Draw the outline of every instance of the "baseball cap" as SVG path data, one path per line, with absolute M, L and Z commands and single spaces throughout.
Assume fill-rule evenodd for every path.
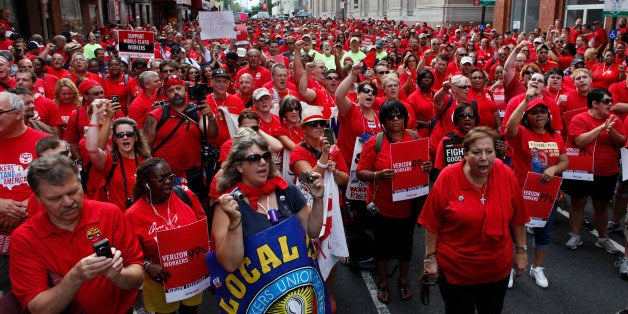
M 525 110 L 526 112 L 530 110 L 539 105 L 543 106 L 547 108 L 549 107 L 544 103 L 544 102 L 542 98 L 535 98 L 534 100 L 530 101 L 527 105 Z
M 461 65 L 464 64 L 468 63 L 473 64 L 473 59 L 470 57 L 467 56 L 462 58 L 460 63 Z
M 585 64 L 584 60 L 577 58 L 576 58 L 572 60 L 571 65 L 572 66 L 573 66 L 579 63 Z
M 548 49 L 546 50 L 551 50 L 549 46 L 546 44 L 544 43 L 540 45 L 539 44 L 536 48 L 535 46 L 535 49 L 537 52 L 543 48 Z
M 360 39 L 357 37 L 353 37 L 350 39 L 350 43 L 355 42 L 353 41 L 360 42 Z
M 265 88 L 262 87 L 257 89 L 253 92 L 252 97 L 255 101 L 260 100 L 262 97 L 267 96 L 271 96 L 270 92 Z
M 245 48 L 237 48 L 237 56 L 240 57 L 246 57 L 247 52 Z
M 40 48 L 43 46 L 40 46 L 37 42 L 33 41 L 29 41 L 26 45 L 26 50 L 30 50 Z
M 223 77 L 230 79 L 230 75 L 223 69 L 217 69 L 212 72 L 212 78 L 216 78 Z

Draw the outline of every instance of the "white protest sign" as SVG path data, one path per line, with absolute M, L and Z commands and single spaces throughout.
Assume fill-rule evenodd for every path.
M 232 11 L 226 11 L 204 12 L 200 11 L 198 17 L 199 25 L 201 29 L 201 33 L 200 35 L 202 40 L 208 39 L 231 38 L 236 38 L 236 33 L 234 29 L 234 16 Z

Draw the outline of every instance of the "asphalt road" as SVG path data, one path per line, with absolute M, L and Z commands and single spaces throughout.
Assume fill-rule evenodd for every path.
M 541 289 L 527 273 L 515 281 L 514 287 L 507 292 L 503 313 L 615 313 L 628 307 L 628 281 L 619 278 L 618 267 L 613 266 L 619 259 L 594 245 L 596 236 L 584 230 L 582 236 L 584 244 L 574 251 L 567 249 L 564 245 L 568 238 L 569 225 L 564 213 L 557 216 L 545 268 L 545 273 L 549 282 L 549 288 Z M 431 291 L 430 305 L 426 306 L 420 302 L 418 279 L 421 272 L 424 247 L 423 229 L 415 229 L 413 263 L 410 271 L 413 296 L 409 301 L 401 301 L 397 287 L 398 269 L 389 281 L 390 302 L 385 305 L 377 301 L 375 291 L 375 273 L 367 271 L 355 271 L 339 264 L 335 287 L 333 292 L 338 308 L 337 313 L 444 313 L 444 306 L 437 287 L 432 287 Z M 206 293 L 204 301 L 199 309 L 198 313 L 218 313 L 213 295 Z M 614 232 L 610 238 L 623 247 L 624 243 L 622 235 Z M 528 234 L 528 245 L 531 249 L 532 239 Z M 391 262 L 389 266 L 391 271 L 397 263 Z M 588 206 L 587 214 L 590 218 L 592 209 Z

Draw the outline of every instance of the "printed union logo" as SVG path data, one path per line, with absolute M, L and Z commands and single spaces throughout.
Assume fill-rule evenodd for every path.
M 29 164 L 32 162 L 33 158 L 32 154 L 28 152 L 21 153 L 19 157 L 20 163 L 25 164 Z

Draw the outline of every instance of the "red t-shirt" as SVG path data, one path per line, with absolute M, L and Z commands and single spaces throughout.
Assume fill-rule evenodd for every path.
M 171 167 L 174 174 L 180 177 L 185 177 L 186 169 L 199 168 L 201 163 L 200 156 L 200 131 L 196 124 L 185 120 L 176 131 L 157 151 L 153 151 L 153 157 L 159 157 L 165 159 Z M 164 141 L 167 136 L 171 133 L 182 118 L 182 114 L 173 108 L 169 108 L 170 115 L 159 129 L 156 131 L 153 143 L 153 150 Z M 157 122 L 161 119 L 163 106 L 150 111 L 149 115 L 153 116 Z M 182 154 L 182 152 L 190 152 L 190 154 Z
M 510 100 L 516 96 L 527 93 L 526 92 L 526 88 L 521 82 L 519 79 L 517 74 L 515 74 L 515 76 L 512 80 L 505 88 L 505 100 L 508 104 Z
M 65 130 L 67 127 L 71 115 L 73 111 L 77 109 L 76 104 L 74 103 L 70 103 L 66 104 L 60 104 L 58 105 L 59 111 L 60 116 L 63 122 L 63 124 L 61 127 L 60 134 L 59 132 L 58 137 L 62 139 L 65 138 Z
M 513 146 L 513 150 L 518 153 L 512 154 L 513 165 L 514 171 L 521 187 L 523 187 L 528 172 L 532 171 L 531 163 L 533 158 L 537 157 L 545 169 L 558 163 L 560 155 L 566 153 L 565 145 L 561 135 L 555 132 L 552 136 L 547 131 L 543 134 L 539 134 L 519 124 L 517 136 L 508 139 L 509 144 Z
M 87 72 L 86 75 L 86 77 L 82 79 L 89 79 L 93 80 L 97 82 L 102 86 L 103 86 L 103 81 L 100 75 L 89 72 Z M 77 80 L 78 82 L 79 78 L 74 72 L 70 72 L 69 75 L 70 75 L 69 79 L 78 87 Z
M 478 126 L 486 126 L 495 129 L 495 112 L 497 111 L 497 107 L 494 102 L 492 97 L 486 88 L 480 93 L 470 88 L 468 96 L 470 100 L 476 100 L 480 117 L 480 122 Z
M 628 87 L 625 80 L 610 85 L 608 89 L 612 96 L 614 106 L 618 103 L 628 103 Z M 625 122 L 628 113 L 621 113 L 617 115 Z
M 286 136 L 288 137 L 296 144 L 303 142 L 304 137 L 304 133 L 303 129 L 297 126 L 298 127 L 285 126 L 287 125 L 282 124 L 279 128 L 275 130 L 275 132 L 274 136 L 277 137 L 282 136 Z
M 101 193 L 97 196 L 97 200 L 104 201 L 117 205 L 120 209 L 126 210 L 126 199 L 132 197 L 132 188 L 136 180 L 136 171 L 137 165 L 143 161 L 143 158 L 139 156 L 135 160 L 118 155 L 117 162 L 112 176 L 106 190 L 108 192 L 106 196 L 104 193 L 104 189 L 101 189 Z M 106 179 L 114 165 L 113 155 L 108 152 L 105 166 L 99 173 Z M 124 176 L 122 171 L 122 170 L 124 170 Z
M 51 74 L 45 73 L 44 72 L 43 84 L 44 82 L 45 97 L 52 100 L 55 98 L 55 88 L 56 84 L 59 79 L 57 76 Z
M 178 228 L 202 219 L 206 217 L 198 199 L 190 190 L 184 190 L 191 202 L 193 207 L 189 206 L 179 198 L 176 194 L 172 192 L 168 201 L 161 204 L 152 204 L 148 203 L 145 197 L 142 197 L 133 204 L 124 214 L 127 222 L 132 228 L 131 234 L 139 239 L 145 259 L 156 263 L 160 262 L 158 247 L 156 239 L 156 232 Z M 172 224 L 168 224 L 168 220 L 171 220 Z M 155 215 L 155 210 L 159 215 Z M 181 248 L 186 250 L 188 248 Z
M 436 117 L 436 110 L 434 106 L 434 99 L 433 101 L 434 92 L 430 91 L 427 95 L 423 93 L 418 88 L 416 91 L 408 96 L 407 101 L 412 107 L 415 114 L 417 120 L 425 121 L 429 121 Z M 422 128 L 418 130 L 420 137 L 426 137 L 430 135 L 430 128 Z
M 87 108 L 84 104 L 77 109 L 73 110 L 69 118 L 64 134 L 64 139 L 69 143 L 78 143 L 84 136 L 87 130 L 86 129 L 90 123 L 89 118 L 87 114 Z M 123 113 L 121 111 L 117 111 L 114 116 L 114 120 L 118 118 L 123 117 Z
M 552 128 L 557 131 L 562 131 L 563 127 L 562 116 L 557 104 L 553 99 L 543 94 L 543 103 L 548 107 L 550 114 L 551 120 L 552 118 L 551 124 Z M 505 129 L 508 121 L 510 117 L 514 111 L 525 98 L 525 94 L 521 94 L 511 99 L 508 103 L 506 109 L 505 114 L 502 120 L 502 128 Z
M 438 234 L 436 242 L 436 253 L 440 270 L 450 283 L 458 285 L 470 285 L 500 281 L 507 277 L 513 266 L 513 241 L 508 228 L 524 224 L 529 218 L 524 206 L 521 189 L 513 172 L 497 158 L 489 174 L 485 206 L 480 201 L 480 194 L 475 186 L 466 177 L 462 169 L 466 159 L 451 166 L 444 168 L 429 194 L 418 221 L 427 231 Z M 486 215 L 491 211 L 500 212 L 503 232 L 501 236 L 485 236 Z
M 51 75 L 55 76 L 60 79 L 63 78 L 68 78 L 69 72 L 68 70 L 63 68 L 57 69 L 54 68 L 46 65 L 45 67 L 46 71 L 46 73 Z
M 114 96 L 118 96 L 118 100 L 121 105 L 121 109 L 126 115 L 128 112 L 128 107 L 131 101 L 131 95 L 133 91 L 131 83 L 136 80 L 130 76 L 125 84 L 125 75 L 122 75 L 119 79 L 114 81 L 112 78 L 108 77 L 104 80 L 103 87 L 105 91 L 105 98 L 110 99 Z
M 349 163 L 349 167 L 353 156 L 356 138 L 361 136 L 366 133 L 371 134 L 375 134 L 381 131 L 381 128 L 378 117 L 376 112 L 375 120 L 368 120 L 363 114 L 361 109 L 356 105 L 351 105 L 351 107 L 344 117 L 339 117 L 339 128 L 337 141 L 337 145 L 340 149 L 344 159 Z
M 142 91 L 139 96 L 132 101 L 128 109 L 128 116 L 136 122 L 138 126 L 138 128 L 143 129 L 145 120 L 148 113 L 152 110 L 152 106 L 155 102 L 152 97 L 154 95 L 147 95 Z
M 281 128 L 281 123 L 278 116 L 274 114 L 271 114 L 271 118 L 268 122 L 261 118 L 261 115 L 259 118 L 259 124 L 260 130 L 261 130 L 272 136 L 275 136 L 276 131 L 280 128 Z
M 429 141 L 430 160 L 434 160 L 434 155 L 439 144 L 444 136 L 448 133 L 454 131 L 456 127 L 453 121 L 453 114 L 455 109 L 458 105 L 457 101 L 450 95 L 446 95 L 443 101 L 443 107 L 441 110 L 442 114 L 440 116 L 431 133 Z M 446 109 L 451 98 L 451 105 Z M 468 99 L 466 103 L 471 103 Z
M 16 82 L 14 77 L 12 77 L 6 82 L 4 82 L 4 84 L 11 88 L 15 88 L 16 86 Z M 4 87 L 0 85 L 0 91 L 5 91 L 8 90 Z
M 573 90 L 570 92 L 566 93 L 567 97 L 567 101 L 563 103 L 560 107 L 561 114 L 564 114 L 566 112 L 574 110 L 579 109 L 587 108 L 587 96 L 581 96 L 577 90 Z
M 22 201 L 28 198 L 31 193 L 31 189 L 28 184 L 26 177 L 29 164 L 37 157 L 35 147 L 37 141 L 44 137 L 51 136 L 49 134 L 35 130 L 31 128 L 27 128 L 25 132 L 18 136 L 13 138 L 0 138 L 0 147 L 2 147 L 2 152 L 0 156 L 0 198 L 5 199 L 10 199 L 18 201 Z
M 219 107 L 226 107 L 231 115 L 232 114 L 239 115 L 245 108 L 243 103 L 241 99 L 235 95 L 227 94 L 226 98 L 222 100 L 215 99 L 213 94 L 207 94 L 206 101 L 212 111 L 216 115 L 217 123 L 218 121 L 219 133 L 215 139 L 209 139 L 210 143 L 214 146 L 218 147 L 231 138 L 223 111 L 218 110 Z
M 241 75 L 245 73 L 251 74 L 254 80 L 254 89 L 260 88 L 272 79 L 271 72 L 262 66 L 258 66 L 254 73 L 249 67 L 242 68 L 237 72 L 234 82 L 235 80 L 234 88 L 237 89 L 238 87 L 238 82 Z
M 604 63 L 598 63 L 596 68 L 592 69 L 591 71 L 593 78 L 591 88 L 603 88 L 608 89 L 610 85 L 619 81 L 620 72 L 618 64 L 615 63 L 609 66 L 605 66 Z
M 60 114 L 59 108 L 54 101 L 47 98 L 43 96 L 39 96 L 35 98 L 34 103 L 35 110 L 33 119 L 39 120 L 47 125 L 52 127 L 59 126 L 64 124 Z
M 132 228 L 126 223 L 121 210 L 112 204 L 83 199 L 82 215 L 78 224 L 72 232 L 55 227 L 50 221 L 45 211 L 40 212 L 20 226 L 11 237 L 10 255 L 18 258 L 12 258 L 10 262 L 10 276 L 13 291 L 24 307 L 37 295 L 50 289 L 48 282 L 48 271 L 64 276 L 84 257 L 94 254 L 93 244 L 107 237 L 111 246 L 121 251 L 124 266 L 143 265 L 143 253 Z M 74 299 L 86 313 L 125 313 L 130 309 L 138 294 L 138 289 L 122 289 L 103 276 L 98 276 L 93 279 L 85 281 L 76 293 Z
M 602 130 L 594 141 L 585 146 L 589 151 L 594 150 L 594 175 L 607 176 L 619 173 L 618 160 L 618 151 L 620 147 L 617 147 L 612 144 L 609 133 L 605 130 Z M 604 124 L 609 117 L 599 119 L 595 119 L 586 111 L 573 117 L 568 127 L 569 136 L 574 139 L 584 133 L 588 132 L 602 124 Z M 622 120 L 618 118 L 613 127 L 619 134 L 626 135 Z
M 380 209 L 379 213 L 383 216 L 395 218 L 405 218 L 412 215 L 412 200 L 407 200 L 392 202 L 392 180 L 379 180 L 374 183 L 368 181 L 367 196 L 366 203 L 373 202 Z M 363 170 L 380 171 L 386 169 L 391 169 L 392 162 L 391 157 L 391 144 L 386 136 L 383 137 L 381 149 L 376 155 L 375 147 L 377 136 L 372 136 L 364 144 L 356 170 L 358 171 Z M 409 132 L 405 131 L 402 139 L 398 141 L 394 140 L 395 143 L 406 142 L 415 140 Z M 375 184 L 378 190 L 375 190 Z

